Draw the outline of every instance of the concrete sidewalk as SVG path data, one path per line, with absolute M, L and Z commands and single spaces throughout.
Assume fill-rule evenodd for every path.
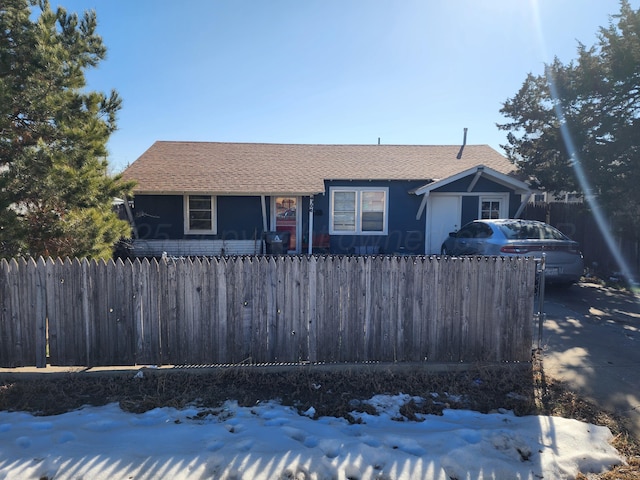
M 543 363 L 545 374 L 568 384 L 570 389 L 604 409 L 622 417 L 631 432 L 640 440 L 640 298 L 627 293 L 593 284 L 581 284 L 566 290 L 549 290 L 545 308 L 548 317 L 544 325 L 543 346 Z

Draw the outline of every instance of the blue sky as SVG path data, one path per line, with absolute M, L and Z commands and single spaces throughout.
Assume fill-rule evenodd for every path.
M 517 93 L 528 73 L 542 74 L 544 64 L 557 56 L 566 63 L 575 58 L 578 40 L 589 46 L 595 43 L 598 27 L 609 24 L 609 15 L 619 12 L 619 0 L 186 0 L 51 0 L 52 9 L 60 5 L 71 11 L 96 10 L 99 30 L 108 49 L 107 60 L 87 73 L 88 89 L 103 91 L 118 90 L 124 101 L 118 117 L 118 129 L 108 144 L 111 171 L 119 172 L 141 155 L 156 140 L 345 144 L 401 144 L 461 144 L 464 127 L 468 128 L 468 144 L 488 144 L 499 150 L 507 136 L 494 125 L 503 121 L 499 111 L 504 101 Z M 631 0 L 632 8 L 639 8 L 640 0 Z

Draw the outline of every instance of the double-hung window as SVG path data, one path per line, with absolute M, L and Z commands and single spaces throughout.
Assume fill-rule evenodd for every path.
M 185 211 L 185 233 L 194 234 L 216 234 L 215 204 L 215 197 L 208 195 L 187 195 L 184 197 Z
M 480 197 L 480 204 L 479 219 L 496 219 L 503 218 L 505 214 L 503 211 L 503 207 L 506 203 L 505 198 Z
M 364 187 L 330 187 L 330 210 L 331 214 L 330 223 L 330 234 L 337 235 L 361 234 L 366 235 L 387 235 L 388 197 L 388 188 Z

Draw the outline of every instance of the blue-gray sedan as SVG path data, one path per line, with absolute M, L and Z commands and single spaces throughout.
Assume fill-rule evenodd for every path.
M 518 256 L 540 258 L 544 252 L 546 258 L 546 278 L 549 283 L 573 283 L 578 281 L 584 272 L 583 256 L 580 251 L 578 243 L 572 240 L 555 228 L 543 222 L 529 220 L 511 219 L 497 219 L 493 220 L 478 220 L 468 223 L 456 232 L 451 232 L 442 245 L 441 254 L 457 256 L 463 255 Z

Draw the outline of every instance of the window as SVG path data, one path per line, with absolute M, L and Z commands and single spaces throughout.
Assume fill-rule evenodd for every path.
M 499 227 L 507 239 L 512 240 L 567 240 L 566 236 L 558 230 L 551 226 L 541 223 L 516 220 L 502 223 Z
M 501 218 L 501 201 L 498 199 L 482 199 L 481 204 L 480 219 L 497 219 Z
M 493 234 L 491 227 L 483 223 L 477 222 L 473 222 L 466 225 L 457 232 L 456 237 L 459 238 L 490 238 Z
M 199 233 L 216 234 L 215 213 L 215 197 L 208 195 L 187 195 L 184 200 L 185 206 L 185 233 Z
M 334 191 L 332 195 L 333 204 L 332 211 L 332 230 L 342 232 L 356 232 L 356 191 Z
M 330 189 L 331 214 L 330 225 L 330 234 L 387 234 L 387 210 L 388 204 L 387 200 L 388 188 L 359 188 L 335 187 Z

